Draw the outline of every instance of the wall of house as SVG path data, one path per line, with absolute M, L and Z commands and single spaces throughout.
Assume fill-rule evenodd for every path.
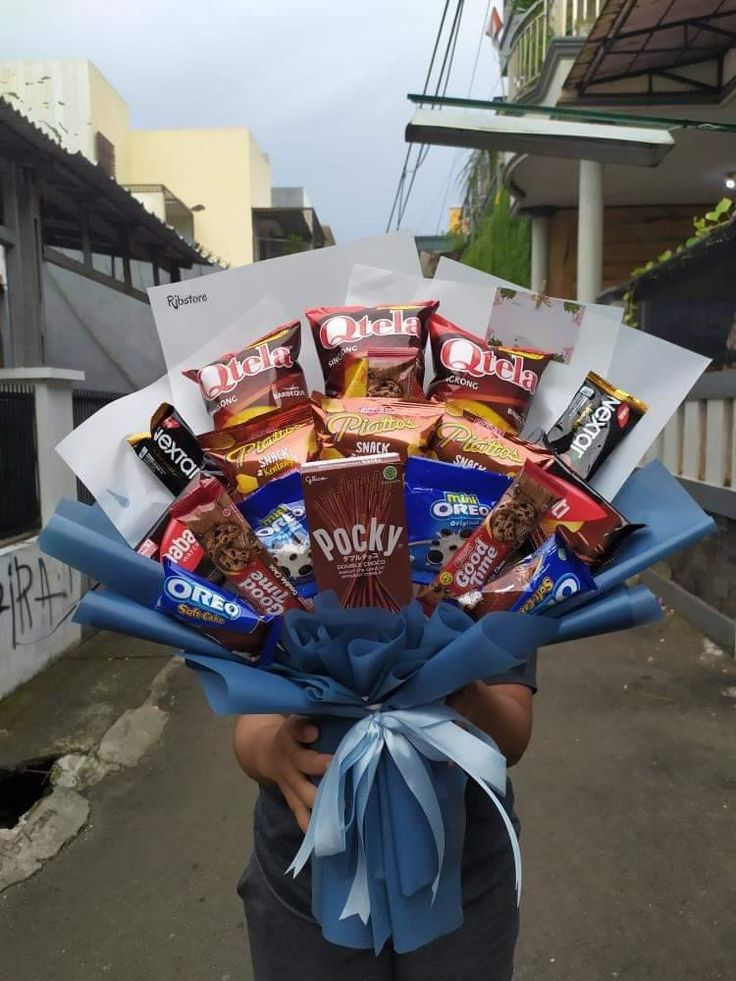
M 604 226 L 604 252 L 603 285 L 604 289 L 627 281 L 634 268 L 641 266 L 666 250 L 677 246 L 692 234 L 692 218 L 708 210 L 708 204 L 659 207 L 610 207 L 605 209 Z M 576 294 L 577 252 L 577 209 L 559 209 L 551 218 L 548 291 L 553 296 L 574 299 Z
M 205 209 L 195 213 L 194 237 L 230 265 L 241 265 L 253 262 L 253 249 L 251 207 L 270 205 L 270 172 L 267 159 L 257 148 L 249 131 L 241 126 L 226 129 L 141 131 L 133 130 L 130 134 L 127 183 L 159 182 L 164 184 L 188 206 L 203 205 Z
M 115 146 L 115 176 L 119 183 L 128 183 L 127 174 L 130 126 L 128 105 L 92 62 L 87 62 L 90 106 L 91 136 L 94 142 L 95 132 L 100 132 Z M 93 161 L 98 162 L 93 143 Z

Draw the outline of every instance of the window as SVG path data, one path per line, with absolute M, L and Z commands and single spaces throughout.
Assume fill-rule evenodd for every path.
M 97 163 L 106 175 L 115 179 L 115 149 L 114 144 L 105 137 L 99 130 L 95 135 L 95 148 Z

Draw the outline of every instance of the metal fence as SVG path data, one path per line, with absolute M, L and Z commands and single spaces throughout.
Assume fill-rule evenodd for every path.
M 37 447 L 35 417 L 35 396 L 33 386 L 8 382 L 0 382 L 0 542 L 33 533 L 40 528 L 41 516 L 37 461 Z
M 75 429 L 83 423 L 100 409 L 121 396 L 121 393 L 83 389 L 76 389 L 73 393 L 73 423 Z M 79 501 L 90 504 L 94 503 L 94 497 L 81 481 L 77 479 L 77 496 Z

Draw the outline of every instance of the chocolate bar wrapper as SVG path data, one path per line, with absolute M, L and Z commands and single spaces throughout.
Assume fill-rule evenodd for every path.
M 234 497 L 239 499 L 262 487 L 272 480 L 299 468 L 300 465 L 315 457 L 317 448 L 313 415 L 309 403 L 304 402 L 283 411 L 276 411 L 228 428 L 200 435 L 199 442 L 209 457 L 217 463 L 234 487 Z
M 458 605 L 476 619 L 492 612 L 506 611 L 524 614 L 538 613 L 579 593 L 595 590 L 596 586 L 589 568 L 566 544 L 558 531 L 547 539 L 533 553 L 506 567 L 479 590 L 461 596 L 458 600 Z
M 463 467 L 490 471 L 512 476 L 518 474 L 527 461 L 543 465 L 551 459 L 551 453 L 543 448 L 503 433 L 497 428 L 467 412 L 446 411 L 442 416 L 430 440 L 428 453 L 443 462 L 450 463 Z
M 274 622 L 275 617 L 258 615 L 238 596 L 223 589 L 166 559 L 163 564 L 165 577 L 157 608 L 163 612 L 205 633 L 232 650 L 257 656 L 264 642 L 268 625 Z
M 314 572 L 301 477 L 298 471 L 294 471 L 288 475 L 272 481 L 249 496 L 237 506 L 282 571 L 293 583 L 302 597 L 312 597 L 317 590 Z
M 435 376 L 428 390 L 429 397 L 443 403 L 453 403 L 463 410 L 468 410 L 505 432 L 516 435 L 522 429 L 533 397 L 543 373 L 552 358 L 552 353 L 537 350 L 505 347 L 494 345 L 466 331 L 435 313 L 430 320 L 430 338 Z
M 210 560 L 191 531 L 183 524 L 171 516 L 171 505 L 154 524 L 136 547 L 136 553 L 160 562 L 169 559 L 189 571 L 193 572 L 213 583 L 222 583 L 226 579 Z
M 543 516 L 559 497 L 558 482 L 534 463 L 527 462 L 493 509 L 471 536 L 457 551 L 431 583 L 420 590 L 418 598 L 429 610 L 444 599 L 458 599 L 465 594 L 481 589 L 501 568 L 510 555 L 526 541 Z
M 344 607 L 381 607 L 395 611 L 411 601 L 413 593 L 403 492 L 403 468 L 399 454 L 387 454 L 358 459 L 312 462 L 301 468 L 316 580 L 320 590 L 334 590 Z
M 323 307 L 307 310 L 305 314 L 311 326 L 325 381 L 325 388 L 327 396 L 340 396 L 345 394 L 342 362 L 348 354 L 362 354 L 371 349 L 404 345 L 418 351 L 415 367 L 418 386 L 422 388 L 424 377 L 424 351 L 427 339 L 427 323 L 430 316 L 438 307 L 438 300 L 406 304 L 390 304 L 373 307 L 352 306 L 340 307 Z
M 412 574 L 415 583 L 429 583 L 445 564 L 491 511 L 511 482 L 512 478 L 502 474 L 469 469 L 421 457 L 410 457 L 407 462 L 405 476 L 405 498 L 407 513 Z
M 418 376 L 417 361 L 420 351 L 407 347 L 370 348 L 363 353 L 347 353 L 341 366 L 343 380 L 341 386 L 346 397 L 395 398 L 412 401 L 427 401 Z
M 201 468 L 204 454 L 194 434 L 173 406 L 168 403 L 162 403 L 151 417 L 150 432 L 128 436 L 128 441 L 136 454 L 172 494 L 177 495 L 183 491 L 189 482 Z
M 299 597 L 293 584 L 284 576 L 218 480 L 200 475 L 171 508 L 172 515 L 188 528 L 213 563 L 254 610 L 260 614 L 278 616 L 293 608 L 308 609 L 308 604 Z
M 442 407 L 429 402 L 421 403 L 390 399 L 368 398 L 326 398 L 314 397 L 312 401 L 320 459 L 335 459 L 397 452 L 404 461 L 409 456 L 425 452 L 442 414 Z
M 611 503 L 607 501 L 559 458 L 553 456 L 545 465 L 546 471 L 560 480 L 564 493 L 561 498 L 544 517 L 530 538 L 535 545 L 539 545 L 558 528 L 563 532 L 564 540 L 577 556 L 594 569 L 599 568 L 628 536 L 643 526 L 629 522 Z
M 223 429 L 277 409 L 285 409 L 308 399 L 304 374 L 298 362 L 301 340 L 301 323 L 296 319 L 275 329 L 239 351 L 227 353 L 205 366 L 185 370 L 183 374 L 198 384 L 203 399 L 216 429 Z
M 646 404 L 616 387 L 593 372 L 589 372 L 583 384 L 559 419 L 546 435 L 546 443 L 568 466 L 585 479 L 590 479 L 601 465 L 649 409 Z

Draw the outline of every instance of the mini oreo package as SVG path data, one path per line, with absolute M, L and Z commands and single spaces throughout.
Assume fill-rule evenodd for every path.
M 424 584 L 431 582 L 441 568 L 478 526 L 505 492 L 513 478 L 494 472 L 473 469 L 416 456 L 408 458 L 405 473 L 405 496 L 413 582 Z
M 275 560 L 280 569 L 294 584 L 302 597 L 311 597 L 317 592 L 300 473 L 296 471 L 274 480 L 255 491 L 237 506 L 251 526 L 262 543 Z
M 257 614 L 241 597 L 222 588 L 165 558 L 163 562 L 164 572 L 164 583 L 157 605 L 159 610 L 210 636 L 230 649 L 253 657 L 262 652 L 270 652 L 273 645 L 267 642 L 267 634 L 271 625 L 277 630 L 278 617 Z M 264 658 L 260 659 L 261 666 L 266 666 Z

